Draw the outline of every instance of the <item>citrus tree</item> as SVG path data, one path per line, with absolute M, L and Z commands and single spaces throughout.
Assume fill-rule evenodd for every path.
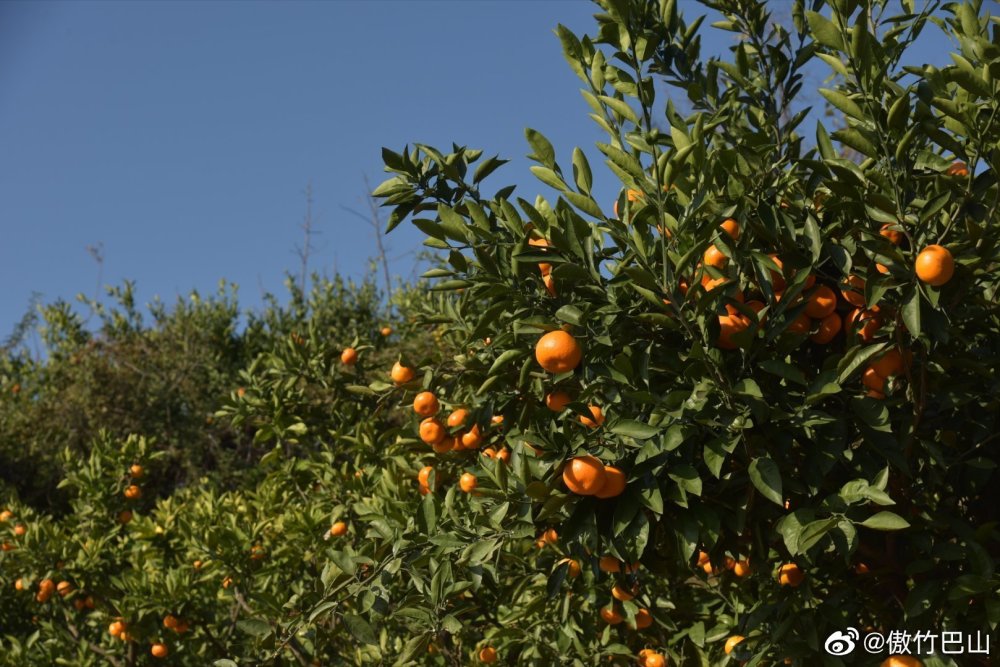
M 45 357 L 6 347 L 0 369 L 0 665 L 473 665 L 879 665 L 895 667 L 991 664 L 987 654 L 950 655 L 916 648 L 840 651 L 859 632 L 952 631 L 998 639 L 996 434 L 1000 431 L 994 374 L 1000 353 L 997 293 L 1000 31 L 982 3 L 795 2 L 788 22 L 776 21 L 762 1 L 705 1 L 734 43 L 725 57 L 702 57 L 702 18 L 687 22 L 673 1 L 600 0 L 594 35 L 556 31 L 594 119 L 608 137 L 596 147 L 619 196 L 598 203 L 591 155 L 578 147 L 562 163 L 541 131 L 527 130 L 534 174 L 549 194 L 526 199 L 485 182 L 505 161 L 458 145 L 448 153 L 421 144 L 382 153 L 391 177 L 373 193 L 390 209 L 389 230 L 407 221 L 424 232 L 437 260 L 422 283 L 383 297 L 370 285 L 320 280 L 244 314 L 229 291 L 139 313 L 128 285 L 115 291 L 119 305 L 101 310 L 96 333 L 65 303 L 43 308 Z M 943 30 L 957 46 L 948 67 L 910 66 L 915 41 L 924 30 Z M 831 75 L 819 94 L 845 125 L 829 129 L 801 102 L 806 72 Z
M 426 321 L 443 322 L 462 353 L 440 366 L 421 365 L 403 390 L 434 393 L 447 421 L 414 403 L 413 429 L 427 444 L 428 479 L 478 487 L 459 523 L 490 545 L 491 575 L 448 573 L 480 591 L 507 590 L 497 616 L 477 619 L 502 654 L 525 664 L 598 663 L 600 656 L 633 656 L 645 648 L 644 664 L 795 661 L 841 663 L 824 652 L 823 639 L 844 629 L 995 631 L 1000 612 L 997 599 L 996 464 L 997 264 L 1000 29 L 979 3 L 795 2 L 788 26 L 775 22 L 764 2 L 725 0 L 703 3 L 723 16 L 712 26 L 737 37 L 725 57 L 702 57 L 699 20 L 687 23 L 674 2 L 600 1 L 596 34 L 582 37 L 558 27 L 566 60 L 581 81 L 591 117 L 608 136 L 595 147 L 622 188 L 616 202 L 597 202 L 591 161 L 579 147 L 563 163 L 541 131 L 527 129 L 533 173 L 555 196 L 516 197 L 512 186 L 486 191 L 485 178 L 504 162 L 460 146 L 448 153 L 421 144 L 382 154 L 391 177 L 374 191 L 392 211 L 389 229 L 409 219 L 441 253 L 433 290 L 453 295 L 426 313 Z M 844 117 L 845 127 L 831 131 L 798 102 L 806 69 L 817 66 L 831 75 L 819 94 Z M 958 47 L 947 67 L 901 65 L 921 30 L 943 30 Z M 517 540 L 549 529 L 557 552 L 538 561 L 539 577 L 523 577 Z M 481 442 L 496 451 L 477 461 L 466 454 Z M 451 490 L 441 501 L 424 499 L 424 514 L 452 502 Z M 925 657 L 926 664 L 951 664 L 949 656 Z

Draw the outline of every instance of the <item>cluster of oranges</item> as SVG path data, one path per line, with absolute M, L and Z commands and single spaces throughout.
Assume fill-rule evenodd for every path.
M 134 638 L 130 632 L 128 625 L 123 619 L 119 617 L 110 623 L 108 627 L 108 633 L 112 636 L 124 642 L 132 642 Z M 164 620 L 164 626 L 180 634 L 187 631 L 188 627 L 187 623 L 178 619 L 172 615 L 168 615 Z M 165 643 L 158 641 L 152 643 L 150 647 L 150 653 L 154 658 L 161 659 L 166 658 L 169 654 L 169 649 Z
M 14 513 L 8 509 L 0 511 L 0 524 L 6 524 L 15 518 Z M 22 537 L 27 531 L 26 527 L 22 524 L 16 524 L 12 530 L 14 537 Z M 13 543 L 5 540 L 0 545 L 0 550 L 5 551 L 13 551 L 17 546 Z
M 733 572 L 735 576 L 742 578 L 748 576 L 752 570 L 749 561 L 745 559 L 736 559 L 730 556 L 726 556 L 724 560 L 724 570 Z M 698 551 L 697 566 L 701 568 L 707 575 L 717 575 L 722 571 L 712 563 L 709 554 L 704 551 Z

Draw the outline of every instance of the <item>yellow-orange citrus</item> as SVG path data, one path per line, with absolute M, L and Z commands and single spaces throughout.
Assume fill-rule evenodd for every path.
M 357 360 L 358 356 L 357 351 L 352 347 L 348 347 L 343 350 L 340 358 L 342 364 L 350 366 L 355 364 Z
M 805 580 L 805 574 L 797 564 L 793 563 L 787 563 L 780 566 L 778 572 L 778 580 L 781 586 L 787 585 L 793 587 L 797 587 Z
M 565 331 L 557 330 L 544 334 L 536 344 L 535 351 L 536 360 L 543 369 L 551 373 L 563 373 L 574 370 L 579 364 L 582 358 L 582 350 L 574 337 Z
M 820 321 L 818 330 L 809 337 L 811 341 L 821 344 L 825 344 L 831 342 L 834 337 L 838 334 L 842 327 L 842 321 L 840 316 L 837 312 L 832 312 Z
M 950 281 L 954 273 L 954 262 L 951 252 L 944 247 L 936 244 L 925 247 L 918 255 L 915 265 L 916 274 L 921 281 L 933 286 L 941 286 Z
M 736 645 L 744 641 L 746 637 L 739 635 L 735 635 L 728 638 L 725 643 L 724 648 L 725 653 L 728 655 L 732 652 Z
M 590 419 L 582 414 L 579 418 L 580 422 L 589 428 L 594 429 L 604 424 L 605 417 L 601 408 L 595 405 L 589 405 L 588 409 L 591 415 Z
M 397 385 L 405 384 L 412 381 L 415 377 L 415 370 L 408 366 L 403 365 L 401 362 L 397 361 L 394 364 L 390 372 L 390 376 L 393 382 Z
M 809 298 L 805 310 L 805 314 L 814 319 L 822 319 L 834 312 L 837 303 L 836 294 L 828 286 L 822 285 L 815 289 Z
M 563 411 L 568 403 L 571 402 L 571 397 L 565 392 L 558 389 L 547 394 L 545 398 L 546 407 L 553 412 L 559 412 Z
M 433 392 L 427 391 L 423 391 L 416 395 L 413 402 L 413 410 L 418 416 L 425 417 L 431 417 L 437 414 L 440 408 L 439 401 Z
M 460 476 L 459 485 L 461 490 L 466 493 L 471 493 L 477 486 L 478 482 L 477 478 L 473 473 L 465 472 Z
M 446 431 L 443 425 L 436 419 L 430 417 L 421 421 L 419 428 L 419 436 L 421 440 L 427 444 L 433 445 L 441 442 L 446 437 Z
M 605 481 L 605 467 L 599 459 L 589 455 L 572 458 L 563 468 L 562 477 L 564 483 L 570 491 L 579 495 L 594 495 L 600 491 Z
M 625 490 L 627 479 L 625 473 L 617 467 L 611 466 L 606 466 L 604 470 L 605 472 L 605 480 L 600 489 L 594 495 L 599 498 L 612 498 L 621 494 Z

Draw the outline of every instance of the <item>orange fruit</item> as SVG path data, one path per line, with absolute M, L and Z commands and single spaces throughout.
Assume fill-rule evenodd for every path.
M 812 321 L 809 316 L 802 312 L 787 326 L 787 330 L 792 333 L 799 334 L 808 334 L 812 326 Z
M 462 447 L 466 449 L 477 449 L 482 441 L 478 424 L 474 426 L 468 431 L 460 436 Z
M 749 326 L 749 321 L 741 315 L 724 315 L 719 317 L 720 332 L 716 343 L 718 348 L 729 350 L 734 350 L 739 346 L 731 339 L 734 335 L 746 330 Z
M 648 609 L 642 608 L 637 611 L 635 615 L 635 629 L 642 630 L 653 624 L 653 618 Z
M 123 494 L 126 499 L 133 500 L 140 498 L 142 494 L 140 487 L 136 485 L 130 485 L 124 490 Z
M 710 563 L 710 556 L 707 552 L 703 551 L 699 551 L 698 554 L 697 566 L 703 566 Z
M 242 398 L 246 393 L 246 389 L 243 387 L 238 387 L 236 392 L 238 397 Z
M 707 266 L 712 266 L 716 268 L 721 269 L 725 267 L 729 259 L 714 245 L 710 245 L 703 255 L 703 263 Z
M 6 522 L 13 518 L 15 514 L 9 510 L 3 510 L 0 514 L 0 522 Z
M 878 314 L 878 310 L 868 310 L 854 309 L 848 315 L 844 322 L 846 328 L 849 332 L 852 328 L 855 334 L 864 342 L 870 342 L 874 337 L 881 325 L 881 319 Z
M 233 583 L 233 578 L 228 576 L 224 578 L 222 582 L 222 586 L 224 589 L 228 589 Z
M 563 373 L 574 370 L 579 364 L 582 358 L 582 350 L 573 336 L 561 329 L 544 334 L 536 344 L 535 351 L 536 360 L 545 371 L 552 373 Z
M 836 294 L 828 286 L 822 285 L 813 291 L 808 300 L 805 310 L 805 314 L 811 318 L 818 319 L 822 319 L 834 312 L 837 303 Z
M 419 471 L 418 476 L 418 481 L 420 485 L 429 488 L 429 482 L 431 474 L 434 470 L 433 466 L 425 466 Z
M 613 573 L 620 572 L 621 566 L 618 560 L 612 556 L 608 555 L 609 556 L 604 556 L 599 559 L 599 568 L 602 572 Z
M 868 366 L 862 376 L 862 382 L 864 386 L 873 391 L 881 393 L 884 392 L 885 383 L 885 379 L 878 374 L 872 366 Z
M 605 419 L 601 407 L 594 405 L 590 405 L 588 408 L 592 418 L 589 418 L 581 415 L 579 418 L 580 422 L 589 428 L 593 429 L 603 425 Z
M 145 476 L 145 472 L 143 466 L 136 464 L 132 464 L 129 469 L 129 473 L 132 478 L 139 479 Z
M 23 524 L 19 524 L 14 527 L 13 532 L 15 536 L 25 536 L 27 528 Z
M 926 247 L 918 254 L 915 265 L 916 274 L 921 281 L 933 286 L 940 286 L 945 284 L 952 278 L 954 271 L 954 261 L 950 252 L 942 246 L 934 244 Z
M 14 586 L 16 591 L 21 591 L 25 590 L 26 586 L 22 578 L 18 578 L 15 582 Z
M 553 297 L 557 297 L 557 291 L 555 287 L 554 277 L 549 273 L 543 275 L 542 280 L 548 294 Z
M 701 284 L 706 293 L 710 292 L 732 281 L 730 278 L 724 277 L 712 278 L 710 274 L 706 272 L 702 275 Z
M 116 620 L 109 624 L 108 629 L 108 633 L 113 636 L 117 637 L 123 633 L 126 629 L 126 625 L 121 620 Z
M 817 332 L 810 336 L 811 341 L 821 344 L 829 343 L 838 334 L 842 327 L 842 320 L 839 314 L 832 312 L 821 320 Z
M 169 613 L 163 620 L 163 625 L 165 628 L 173 630 L 179 625 L 180 621 L 177 617 Z
M 67 581 L 62 581 L 57 585 L 56 589 L 58 593 L 61 597 L 65 597 L 71 593 L 72 593 L 74 589 L 71 583 Z
M 888 658 L 881 663 L 879 667 L 923 667 L 923 663 L 918 659 L 909 655 L 895 655 Z
M 617 467 L 611 466 L 605 466 L 605 480 L 598 492 L 593 495 L 599 498 L 611 498 L 616 497 L 624 491 L 627 480 L 625 473 Z
M 787 585 L 793 587 L 797 587 L 805 580 L 805 574 L 797 564 L 793 563 L 787 563 L 780 566 L 778 572 L 778 580 L 780 585 Z
M 416 395 L 413 402 L 413 410 L 418 416 L 425 417 L 432 417 L 439 411 L 440 407 L 439 401 L 433 392 L 427 391 L 423 391 Z
M 746 560 L 737 561 L 733 568 L 733 571 L 736 576 L 742 578 L 750 574 L 750 563 Z
M 732 652 L 736 645 L 744 641 L 746 637 L 739 635 L 735 635 L 728 638 L 725 643 L 724 648 L 725 653 L 728 655 Z
M 730 570 L 734 569 L 736 563 L 735 559 L 727 555 L 724 559 L 724 566 L 726 570 Z
M 727 218 L 720 226 L 722 230 L 726 232 L 733 240 L 738 240 L 740 235 L 740 227 L 736 220 L 732 218 Z
M 380 330 L 380 334 L 384 337 L 388 337 L 392 333 L 392 329 L 390 327 L 386 326 Z
M 875 361 L 870 364 L 870 368 L 874 370 L 881 378 L 887 378 L 903 371 L 903 357 L 897 348 L 893 348 L 883 354 Z
M 356 350 L 352 347 L 348 347 L 343 350 L 340 358 L 342 364 L 350 366 L 355 364 L 357 360 L 358 355 Z
M 330 535 L 334 537 L 339 537 L 345 535 L 348 531 L 348 527 L 345 521 L 338 521 L 333 523 L 330 529 Z
M 165 658 L 169 653 L 168 649 L 166 645 L 162 643 L 153 643 L 151 646 L 150 652 L 153 657 L 159 659 Z
M 461 475 L 459 482 L 459 486 L 462 491 L 466 493 L 470 493 L 477 487 L 478 481 L 476 475 L 466 472 Z
M 123 510 L 117 515 L 117 519 L 120 524 L 125 525 L 131 521 L 133 517 L 133 513 L 129 510 Z
M 491 664 L 497 661 L 498 655 L 496 649 L 488 646 L 481 649 L 478 654 L 478 657 L 481 662 L 487 664 Z
M 563 482 L 570 491 L 579 495 L 594 495 L 600 491 L 605 481 L 605 467 L 599 459 L 589 455 L 585 455 L 573 458 L 564 466 L 562 474 Z
M 543 534 L 543 540 L 548 544 L 556 544 L 559 538 L 558 533 L 554 528 L 548 528 Z
M 889 223 L 885 223 L 880 230 L 880 235 L 886 238 L 894 245 L 899 245 L 903 239 L 903 233 L 898 229 L 901 225 Z
M 879 273 L 883 274 L 887 274 L 889 273 L 889 269 L 885 265 L 878 263 L 876 263 L 876 268 Z
M 446 431 L 443 425 L 437 420 L 432 417 L 421 420 L 419 427 L 419 437 L 424 443 L 434 445 L 442 442 L 446 435 Z
M 251 546 L 250 555 L 251 560 L 257 561 L 261 560 L 265 557 L 266 553 L 262 546 L 258 545 Z
M 609 605 L 600 609 L 600 616 L 608 625 L 616 625 L 622 622 L 624 618 L 620 612 L 611 605 Z
M 487 447 L 482 451 L 482 455 L 492 459 L 496 457 L 497 451 L 492 447 Z
M 564 558 L 559 561 L 557 565 L 561 565 L 565 563 L 567 566 L 567 575 L 570 577 L 575 578 L 579 576 L 581 572 L 581 566 L 577 560 L 570 558 Z
M 951 176 L 966 177 L 970 174 L 966 163 L 962 161 L 956 161 L 951 165 L 949 167 L 946 173 Z
M 458 408 L 449 415 L 447 419 L 447 427 L 452 428 L 464 426 L 468 419 L 469 415 L 469 411 L 464 408 Z
M 412 381 L 415 377 L 415 370 L 412 368 L 404 365 L 397 361 L 393 366 L 390 372 L 390 376 L 393 382 L 398 386 Z
M 632 600 L 638 592 L 637 586 L 633 586 L 631 591 L 626 589 L 619 584 L 616 583 L 612 588 L 611 595 L 616 599 L 623 602 Z
M 856 574 L 861 575 L 868 574 L 870 571 L 868 565 L 862 562 L 858 562 L 855 566 L 854 570 Z
M 550 392 L 546 395 L 545 400 L 546 407 L 553 412 L 559 412 L 563 411 L 568 403 L 571 402 L 571 398 L 566 392 L 559 390 Z
M 645 657 L 644 667 L 666 667 L 666 658 L 661 654 L 653 652 L 649 654 Z
M 865 281 L 856 275 L 849 275 L 841 284 L 841 294 L 848 303 L 858 308 L 864 308 L 866 304 L 864 293 L 865 285 Z
M 506 447 L 504 447 L 497 453 L 496 458 L 506 463 L 509 461 L 510 455 L 510 450 Z
M 772 288 L 775 292 L 779 292 L 785 289 L 786 282 L 781 272 L 777 272 L 771 269 L 770 274 L 770 279 L 772 284 Z M 779 270 L 783 269 L 783 263 L 777 255 L 773 254 L 769 255 L 769 257 L 777 266 Z
M 502 428 L 502 425 L 504 421 L 504 415 L 493 415 L 490 420 L 492 425 L 497 425 L 498 428 Z

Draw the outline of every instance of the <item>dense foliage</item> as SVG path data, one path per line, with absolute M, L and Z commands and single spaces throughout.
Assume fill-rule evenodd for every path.
M 920 664 L 880 654 L 829 655 L 823 640 L 845 629 L 984 632 L 996 648 L 1000 606 L 997 458 L 1000 321 L 998 314 L 1000 27 L 980 3 L 795 2 L 788 24 L 774 21 L 766 4 L 749 0 L 707 1 L 724 18 L 712 27 L 738 35 L 725 60 L 701 56 L 701 19 L 688 23 L 672 1 L 600 0 L 592 37 L 556 30 L 605 141 L 596 146 L 623 188 L 607 208 L 594 199 L 592 164 L 579 148 L 565 169 L 542 132 L 527 130 L 534 175 L 557 195 L 522 199 L 511 185 L 487 192 L 485 181 L 504 161 L 458 145 L 449 154 L 421 144 L 382 154 L 391 177 L 374 191 L 390 210 L 389 230 L 409 220 L 440 257 L 425 286 L 393 295 L 390 336 L 379 330 L 391 317 L 371 287 L 324 283 L 242 323 L 231 293 L 155 311 L 144 327 L 128 294 L 93 335 L 62 303 L 47 309 L 44 361 L 11 349 L 3 362 L 0 440 L 9 515 L 0 517 L 0 664 L 352 664 L 709 665 Z M 900 66 L 921 31 L 941 29 L 958 45 L 948 68 Z M 801 104 L 804 70 L 822 66 L 833 78 L 819 92 L 846 124 L 830 131 Z M 988 656 L 931 655 L 910 649 L 927 666 L 990 664 Z

